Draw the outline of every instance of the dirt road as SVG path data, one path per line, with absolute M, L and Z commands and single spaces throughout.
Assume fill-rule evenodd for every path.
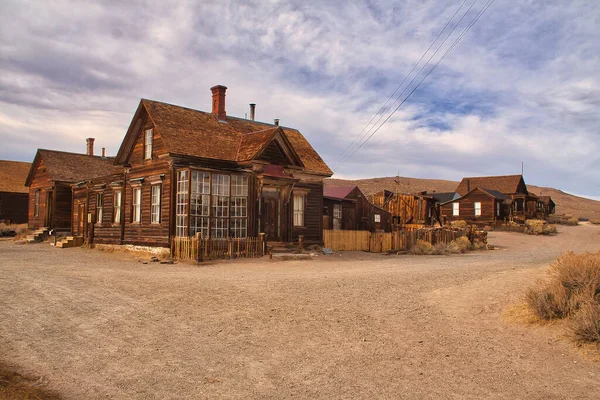
M 506 322 L 501 313 L 508 306 L 519 301 L 524 291 L 562 251 L 600 250 L 600 227 L 587 225 L 575 227 L 559 227 L 559 236 L 536 237 L 515 233 L 490 233 L 490 243 L 500 246 L 500 250 L 452 256 L 385 256 L 360 253 L 318 258 L 310 261 L 243 260 L 206 266 L 141 264 L 132 258 L 85 249 L 57 249 L 45 244 L 22 246 L 0 241 L 0 360 L 17 367 L 20 371 L 41 376 L 66 399 L 296 398 L 521 399 L 595 399 L 600 397 L 600 363 L 594 363 L 562 336 L 558 327 L 529 327 Z

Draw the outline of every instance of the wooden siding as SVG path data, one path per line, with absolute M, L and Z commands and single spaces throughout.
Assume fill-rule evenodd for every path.
M 145 115 L 139 122 L 136 122 L 136 140 L 128 159 L 128 162 L 133 166 L 148 166 L 153 164 L 158 161 L 159 157 L 167 154 L 167 151 L 159 132 Z M 144 137 L 146 129 L 153 129 L 152 159 L 144 160 Z
M 266 161 L 272 164 L 277 165 L 286 165 L 290 163 L 279 146 L 275 141 L 272 141 L 265 149 L 259 158 L 261 160 Z
M 371 196 L 371 203 L 391 213 L 392 217 L 400 224 L 409 224 L 413 223 L 420 224 L 429 225 L 433 223 L 434 210 L 436 201 L 432 198 L 418 195 L 396 194 L 392 194 L 388 198 L 385 192 L 380 192 Z
M 322 219 L 323 203 L 323 183 L 304 183 L 300 182 L 294 186 L 298 189 L 310 189 L 306 196 L 304 221 L 305 223 L 303 227 L 293 227 L 291 222 L 293 221 L 293 214 L 292 200 L 288 203 L 288 207 L 287 217 L 290 222 L 288 226 L 292 226 L 290 237 L 286 240 L 297 243 L 299 235 L 304 235 L 304 243 L 322 243 L 323 225 Z
M 29 197 L 28 193 L 0 192 L 0 220 L 6 223 L 19 224 L 28 223 L 28 201 Z
M 43 226 L 47 226 L 59 231 L 70 232 L 71 222 L 71 217 L 72 195 L 69 183 L 51 181 L 43 160 L 40 160 L 36 169 L 34 172 L 29 189 L 28 214 L 28 223 L 30 228 L 38 228 Z M 35 192 L 39 190 L 39 211 L 37 216 L 34 215 L 35 209 Z M 48 199 L 52 199 L 51 209 L 48 209 Z M 50 215 L 50 220 L 47 219 Z
M 500 217 L 496 217 L 496 203 L 500 201 L 484 193 L 477 189 L 463 197 L 452 202 L 440 206 L 440 210 L 441 218 L 446 221 L 466 220 L 471 222 L 490 223 L 494 222 L 497 219 L 504 219 L 507 208 L 501 202 L 501 213 Z M 481 202 L 481 216 L 475 216 L 474 202 Z M 459 216 L 453 216 L 453 203 L 459 203 Z

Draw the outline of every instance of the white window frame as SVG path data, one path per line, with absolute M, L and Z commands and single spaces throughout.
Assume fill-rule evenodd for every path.
M 474 215 L 477 216 L 481 216 L 481 202 L 474 202 Z
M 151 186 L 151 224 L 160 224 L 161 220 L 161 201 L 162 189 L 160 184 L 156 184 Z
M 248 176 L 244 175 L 231 175 L 230 220 L 230 236 L 233 238 L 243 238 L 247 237 L 248 201 Z
M 96 208 L 97 216 L 96 223 L 98 224 L 102 224 L 103 216 L 103 193 L 101 192 L 97 192 L 96 195 Z
M 293 227 L 305 227 L 305 205 L 306 193 L 294 193 L 293 200 Z
M 141 223 L 141 206 L 142 190 L 142 186 L 138 187 L 134 187 L 132 190 L 132 223 Z
M 376 223 L 380 223 L 381 221 L 381 215 L 379 214 L 374 214 L 374 222 Z
M 122 196 L 122 191 L 120 190 L 115 190 L 113 194 L 114 212 L 114 223 L 120 223 L 121 221 Z
M 153 136 L 153 128 L 150 128 L 145 130 L 144 135 L 144 159 L 147 160 L 152 159 Z
M 333 204 L 333 229 L 335 230 L 339 230 L 341 229 L 342 211 L 342 204 Z
M 213 173 L 211 176 L 211 234 L 211 238 L 217 239 L 228 238 L 229 236 L 229 210 L 231 177 L 230 175 Z
M 459 216 L 460 214 L 460 207 L 458 202 L 454 202 L 453 204 L 452 202 L 452 207 L 453 207 L 452 211 L 452 215 L 455 216 Z
M 179 170 L 177 173 L 177 182 L 176 205 L 176 236 L 181 237 L 188 236 L 188 208 L 189 188 L 188 190 L 190 175 L 190 170 Z
M 497 216 L 500 216 L 500 202 L 497 201 L 496 204 L 496 212 Z

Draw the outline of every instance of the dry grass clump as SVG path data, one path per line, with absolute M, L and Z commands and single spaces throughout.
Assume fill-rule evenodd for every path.
M 466 236 L 464 236 L 454 240 L 447 244 L 440 242 L 435 245 L 423 240 L 418 240 L 416 244 L 411 249 L 411 253 L 417 255 L 443 255 L 464 253 L 473 249 L 472 244 Z
M 543 320 L 568 319 L 571 333 L 574 339 L 579 342 L 600 343 L 600 252 L 592 253 L 576 254 L 572 252 L 567 252 L 559 257 L 551 266 L 548 272 L 549 278 L 547 282 L 541 283 L 527 292 L 526 297 L 527 304 L 537 317 Z
M 555 224 L 567 225 L 571 226 L 575 226 L 579 224 L 579 220 L 571 215 L 567 214 L 559 215 L 561 214 L 552 214 L 547 217 L 547 219 L 548 223 Z
M 600 225 L 600 219 L 591 219 L 588 221 L 592 224 L 596 225 Z
M 531 219 L 525 221 L 525 228 L 524 233 L 535 235 L 541 235 L 539 234 L 548 235 L 557 233 L 556 226 L 548 223 L 547 221 L 538 219 Z
M 0 363 L 0 399 L 27 399 L 36 400 L 40 399 L 47 400 L 57 400 L 61 398 L 55 393 L 45 388 L 42 381 L 39 379 L 19 374 L 7 366 Z
M 458 229 L 465 229 L 470 225 L 464 220 L 460 220 L 456 221 L 451 221 L 450 224 L 451 228 Z
M 0 237 L 5 236 L 15 237 L 19 238 L 25 236 L 29 231 L 27 224 L 10 224 L 0 223 Z

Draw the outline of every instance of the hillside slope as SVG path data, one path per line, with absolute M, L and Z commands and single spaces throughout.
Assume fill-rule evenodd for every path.
M 460 182 L 432 179 L 423 179 L 403 177 L 382 177 L 378 178 L 373 178 L 356 180 L 326 179 L 325 186 L 351 186 L 358 185 L 363 192 L 368 195 L 385 189 L 395 191 L 397 186 L 397 190 L 402 193 L 413 193 L 425 191 L 432 192 L 453 192 Z M 600 219 L 600 201 L 593 200 L 575 196 L 553 188 L 541 187 L 527 184 L 529 191 L 538 195 L 547 195 L 551 196 L 556 205 L 556 212 L 559 214 L 572 214 L 573 216 L 594 219 Z

